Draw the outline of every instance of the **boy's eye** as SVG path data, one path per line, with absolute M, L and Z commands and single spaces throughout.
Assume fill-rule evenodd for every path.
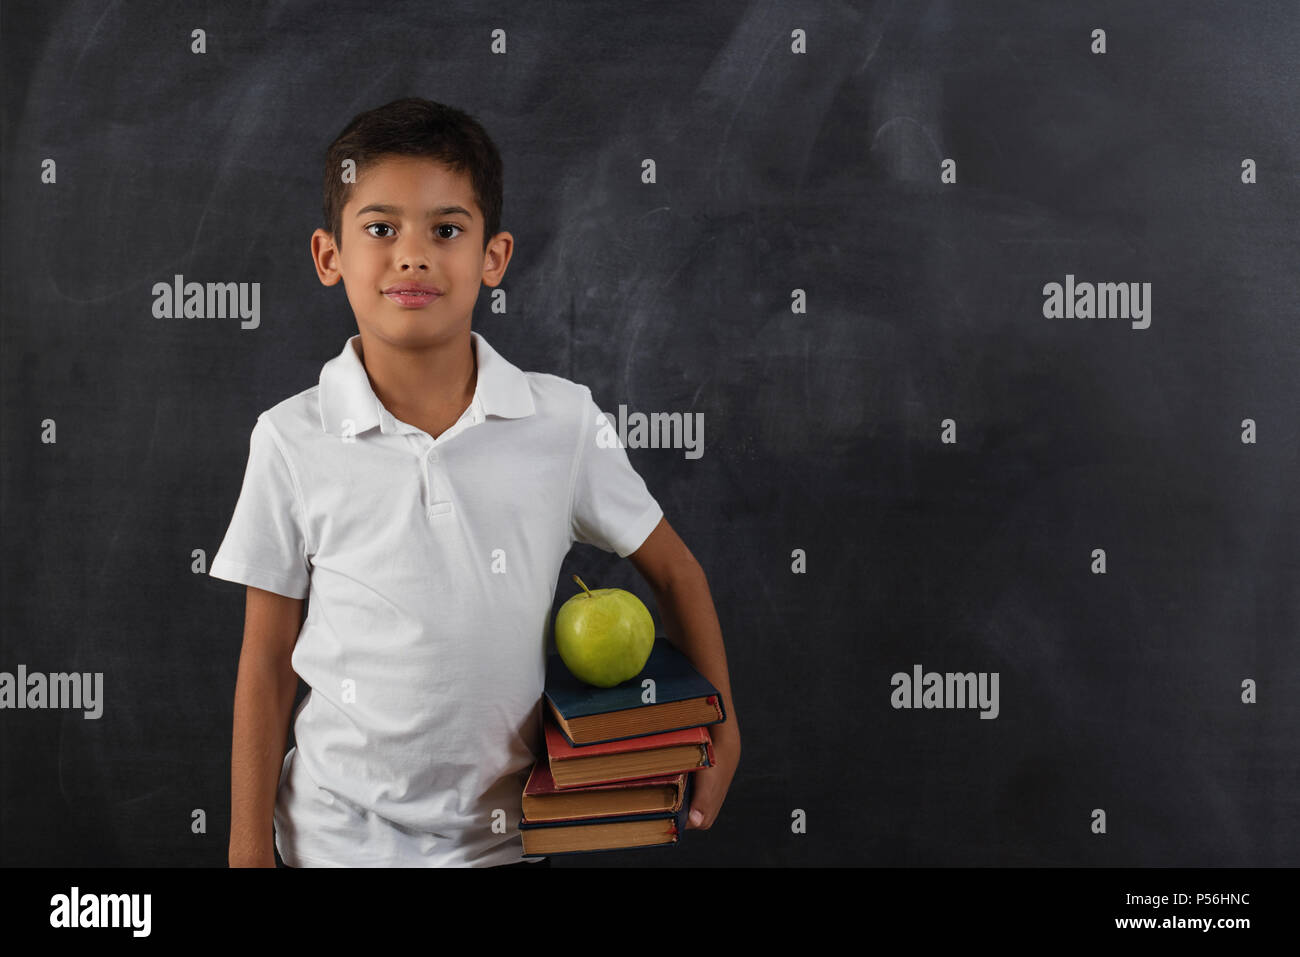
M 435 228 L 440 231 L 450 229 L 459 231 L 451 236 L 447 236 L 440 233 L 441 238 L 450 239 L 464 232 L 464 228 L 456 224 L 448 223 L 444 223 Z M 366 231 L 377 229 L 393 230 L 393 227 L 386 223 L 376 223 L 365 226 Z M 389 234 L 376 236 L 376 238 L 388 238 Z M 374 232 L 369 234 L 376 235 Z

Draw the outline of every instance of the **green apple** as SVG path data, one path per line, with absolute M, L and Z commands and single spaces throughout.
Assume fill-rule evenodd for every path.
M 574 579 L 584 591 L 566 600 L 557 614 L 554 632 L 557 649 L 563 661 L 572 674 L 585 683 L 604 688 L 613 687 L 638 675 L 644 667 L 654 644 L 654 622 L 646 606 L 631 592 L 616 588 L 590 589 L 574 574 Z

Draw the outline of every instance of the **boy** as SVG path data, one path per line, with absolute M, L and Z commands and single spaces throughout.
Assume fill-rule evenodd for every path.
M 703 570 L 666 521 L 621 447 L 596 440 L 604 421 L 587 388 L 550 374 L 519 371 L 469 327 L 480 284 L 499 286 L 513 250 L 512 234 L 499 231 L 503 164 L 480 124 L 462 112 L 421 99 L 404 99 L 356 116 L 325 154 L 325 225 L 312 235 L 312 256 L 322 284 L 342 283 L 360 329 L 322 369 L 319 384 L 261 413 L 254 428 L 242 491 L 210 575 L 247 585 L 246 619 L 233 712 L 231 866 L 275 866 L 276 849 L 288 866 L 501 866 L 523 861 L 518 829 L 522 787 L 536 755 L 545 754 L 540 731 L 546 641 L 560 565 L 575 540 L 629 557 L 655 594 L 664 631 L 723 695 L 727 721 L 712 727 L 717 765 L 695 773 L 689 828 L 708 828 L 716 818 L 739 760 L 740 742 L 721 634 Z M 294 716 L 296 747 L 282 754 L 299 675 L 312 689 Z

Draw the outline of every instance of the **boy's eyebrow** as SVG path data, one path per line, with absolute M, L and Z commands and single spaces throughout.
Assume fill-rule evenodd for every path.
M 360 216 L 368 212 L 376 212 L 399 216 L 403 215 L 403 209 L 395 204 L 368 204 L 359 210 L 356 215 Z M 447 215 L 460 214 L 472 219 L 472 213 L 463 207 L 452 205 L 433 208 L 427 212 L 426 217 L 431 218 L 441 215 Z

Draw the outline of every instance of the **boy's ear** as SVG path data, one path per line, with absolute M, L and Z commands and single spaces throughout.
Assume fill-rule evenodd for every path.
M 496 287 L 501 283 L 513 251 L 513 236 L 508 232 L 503 231 L 496 234 L 490 239 L 484 254 L 482 274 L 482 282 L 489 287 Z
M 312 235 L 310 244 L 312 258 L 319 278 L 323 285 L 329 286 L 341 281 L 341 272 L 338 265 L 338 252 L 332 235 L 324 229 L 317 228 Z

